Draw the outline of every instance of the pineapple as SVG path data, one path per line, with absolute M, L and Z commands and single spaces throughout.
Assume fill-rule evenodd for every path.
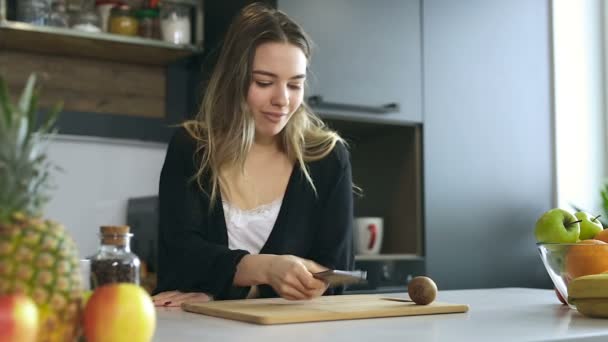
M 37 303 L 40 314 L 40 332 L 38 341 L 73 341 L 78 338 L 82 295 L 78 251 L 72 239 L 61 225 L 42 217 L 43 206 L 49 199 L 48 193 L 50 189 L 49 176 L 53 166 L 46 157 L 46 148 L 55 133 L 53 126 L 60 106 L 56 106 L 44 122 L 36 128 L 37 104 L 36 78 L 33 74 L 28 80 L 18 105 L 14 105 L 10 102 L 6 84 L 0 76 L 0 295 L 21 292 L 29 296 Z

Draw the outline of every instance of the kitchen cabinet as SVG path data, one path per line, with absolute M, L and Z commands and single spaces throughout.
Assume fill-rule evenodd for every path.
M 554 205 L 554 159 L 552 93 L 551 2 L 521 0 L 501 1 L 462 0 L 424 0 L 424 94 L 425 112 L 423 149 L 424 159 L 424 194 L 426 258 L 428 272 L 442 288 L 467 288 L 513 286 L 549 287 L 551 284 L 538 255 L 533 234 L 534 224 L 540 214 Z
M 277 0 L 277 6 L 298 22 L 311 37 L 314 43 L 308 82 L 307 99 L 311 96 L 321 96 L 323 101 L 330 104 L 313 106 L 322 117 L 358 121 L 400 124 L 420 123 L 423 119 L 422 111 L 421 78 L 422 71 L 421 56 L 421 4 L 419 0 L 380 0 L 376 1 L 354 0 L 307 0 Z
M 356 122 L 352 120 L 326 119 L 326 123 L 341 134 L 349 144 L 351 159 L 353 183 L 362 189 L 362 194 L 354 196 L 354 217 L 379 217 L 383 219 L 383 234 L 382 243 L 379 255 L 355 255 L 355 267 L 368 272 L 368 284 L 348 287 L 349 291 L 364 293 L 366 291 L 389 291 L 402 288 L 412 277 L 425 274 L 425 265 L 422 174 L 422 125 L 400 125 Z

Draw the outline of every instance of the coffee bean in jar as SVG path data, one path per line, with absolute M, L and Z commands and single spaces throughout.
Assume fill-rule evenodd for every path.
M 122 282 L 140 284 L 140 260 L 130 249 L 130 238 L 134 235 L 129 232 L 129 226 L 102 226 L 100 229 L 100 247 L 96 254 L 90 257 L 91 277 L 91 289 L 111 283 L 120 283 Z

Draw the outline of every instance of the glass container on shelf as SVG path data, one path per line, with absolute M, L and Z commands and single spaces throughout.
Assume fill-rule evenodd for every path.
M 163 40 L 175 44 L 191 44 L 191 31 L 190 6 L 180 3 L 175 3 L 168 1 L 162 1 L 160 4 L 160 13 L 161 31 Z
M 94 33 L 101 32 L 101 25 L 100 18 L 95 10 L 95 4 L 94 0 L 83 0 L 81 3 L 80 11 L 76 13 L 73 19 L 72 28 L 76 30 L 87 32 L 92 32 Z
M 158 8 L 146 8 L 135 11 L 135 15 L 139 24 L 138 35 L 144 38 L 157 39 L 161 39 L 160 27 L 159 12 Z
M 69 26 L 69 17 L 66 10 L 66 5 L 64 0 L 54 0 L 51 7 L 51 11 L 48 19 L 47 26 L 66 28 L 70 27 Z
M 140 284 L 140 260 L 130 249 L 130 238 L 134 235 L 129 233 L 130 228 L 127 226 L 102 226 L 100 229 L 100 246 L 96 254 L 90 257 L 91 286 L 93 289 L 110 283 L 129 283 Z
M 23 22 L 42 26 L 47 25 L 48 20 L 51 10 L 51 0 L 18 0 L 17 3 L 17 20 Z
M 129 36 L 136 36 L 138 33 L 138 22 L 133 13 L 131 7 L 125 4 L 120 5 L 112 8 L 108 26 L 108 31 L 111 33 Z
M 98 15 L 93 12 L 86 12 L 82 13 L 79 13 L 74 19 L 72 27 L 73 29 L 86 32 L 90 32 L 94 33 L 101 32 L 101 29 Z
M 121 4 L 121 2 L 117 0 L 96 0 L 95 5 L 97 13 L 100 19 L 101 28 L 103 32 L 108 32 L 108 26 L 109 20 L 111 13 L 112 8 L 116 6 Z

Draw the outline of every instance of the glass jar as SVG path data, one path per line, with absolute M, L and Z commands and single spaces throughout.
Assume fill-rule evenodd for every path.
M 136 18 L 135 18 L 131 9 L 128 5 L 123 4 L 112 8 L 108 26 L 108 31 L 111 33 L 129 36 L 136 36 L 138 33 L 138 22 Z
M 23 22 L 41 26 L 46 25 L 50 14 L 51 8 L 51 0 L 18 0 L 17 3 L 17 20 Z
M 175 44 L 191 44 L 191 32 L 190 11 L 190 7 L 187 5 L 179 3 L 174 3 L 167 1 L 162 1 L 161 4 L 160 9 L 161 31 L 163 40 Z
M 66 5 L 64 0 L 54 0 L 51 7 L 51 11 L 48 19 L 47 26 L 66 28 L 70 27 L 69 26 L 69 17 L 66 10 Z
M 122 4 L 117 0 L 96 0 L 95 4 L 97 13 L 100 18 L 101 27 L 103 32 L 108 32 L 108 26 L 109 20 L 111 13 L 112 8 L 116 6 Z
M 93 0 L 82 0 L 81 5 L 80 11 L 75 14 L 72 25 L 73 29 L 86 32 L 90 32 L 94 33 L 101 32 L 101 25 L 100 18 L 95 10 L 95 4 Z
M 101 32 L 101 26 L 100 22 L 99 17 L 95 12 L 84 12 L 80 13 L 74 18 L 72 28 L 76 30 L 87 32 L 96 33 Z
M 130 249 L 130 238 L 134 235 L 129 233 L 129 226 L 102 226 L 100 229 L 100 247 L 97 253 L 90 258 L 91 288 L 93 289 L 111 283 L 131 283 L 140 284 L 140 260 Z
M 140 37 L 154 39 L 160 39 L 160 30 L 159 9 L 146 8 L 148 9 L 142 9 L 135 12 L 135 16 L 137 17 L 139 24 L 138 34 Z

